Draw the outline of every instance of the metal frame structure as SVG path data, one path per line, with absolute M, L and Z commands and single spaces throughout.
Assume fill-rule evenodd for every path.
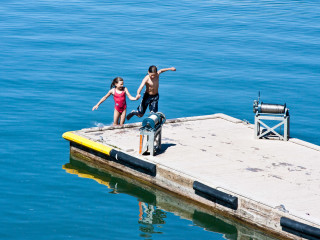
M 140 128 L 140 141 L 139 154 L 142 154 L 148 151 L 150 152 L 150 155 L 154 156 L 155 154 L 155 152 L 157 152 L 161 150 L 161 140 L 162 132 L 162 128 L 160 125 L 160 127 L 156 129 Z
M 286 113 L 282 114 L 265 114 L 257 112 L 256 111 L 255 120 L 254 134 L 256 139 L 260 139 L 265 137 L 268 135 L 272 134 L 275 136 L 279 137 L 280 140 L 283 140 L 288 141 L 290 134 L 290 117 L 288 112 L 286 110 Z M 280 121 L 279 123 L 273 126 L 269 126 L 264 122 L 261 120 L 265 120 Z M 276 129 L 280 127 L 281 129 L 281 126 L 284 126 L 284 134 L 282 135 L 275 131 Z M 262 129 L 261 125 L 266 128 Z

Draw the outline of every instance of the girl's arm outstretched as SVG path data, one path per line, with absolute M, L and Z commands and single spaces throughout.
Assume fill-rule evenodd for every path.
M 137 100 L 137 97 L 132 97 L 127 88 L 124 89 L 124 90 L 126 94 L 130 100 Z M 138 95 L 137 94 L 137 96 L 138 96 Z
M 167 68 L 161 69 L 158 71 L 158 74 L 160 74 L 167 71 L 171 70 L 172 71 L 176 71 L 176 68 L 172 67 L 171 68 Z
M 105 96 L 101 98 L 101 99 L 92 109 L 93 112 L 95 110 L 98 109 L 99 105 L 107 99 L 110 95 L 114 93 L 114 89 L 111 89 Z

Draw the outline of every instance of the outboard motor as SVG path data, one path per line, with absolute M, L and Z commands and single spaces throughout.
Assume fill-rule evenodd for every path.
M 139 154 L 142 154 L 148 151 L 149 151 L 151 156 L 153 156 L 155 152 L 157 152 L 161 150 L 161 145 L 162 125 L 166 122 L 166 118 L 164 114 L 160 112 L 154 113 L 152 112 L 148 117 L 144 119 L 142 123 L 142 127 L 140 129 L 140 139 Z
M 286 104 L 280 105 L 282 104 L 271 104 L 260 102 L 260 91 L 258 100 L 254 100 L 253 105 L 253 111 L 255 114 L 255 129 L 254 133 L 256 138 L 258 139 L 271 136 L 277 136 L 281 140 L 288 140 L 289 136 L 290 127 L 289 126 L 289 110 L 286 106 Z M 272 127 L 270 127 L 264 122 L 262 120 L 280 121 L 281 122 Z M 274 130 L 280 127 L 280 134 Z M 281 136 L 281 126 L 284 126 L 283 133 Z M 259 129 L 262 124 L 264 128 Z

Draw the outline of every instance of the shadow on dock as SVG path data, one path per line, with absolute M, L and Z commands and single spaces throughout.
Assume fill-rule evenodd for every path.
M 165 153 L 166 150 L 170 147 L 176 146 L 176 144 L 168 143 L 165 143 L 161 144 L 161 150 L 157 151 L 156 154 L 157 155 Z M 149 154 L 151 153 L 147 152 L 142 155 L 151 155 Z
M 161 151 L 160 149 L 159 154 L 161 154 L 165 152 L 169 147 L 176 146 L 176 144 L 168 143 L 163 143 L 161 146 Z

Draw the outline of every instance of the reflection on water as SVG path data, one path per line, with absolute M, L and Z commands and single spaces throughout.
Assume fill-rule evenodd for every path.
M 135 197 L 138 199 L 137 214 L 138 223 L 140 224 L 139 229 L 141 232 L 140 236 L 146 238 L 150 238 L 153 234 L 157 234 L 162 233 L 157 226 L 160 224 L 165 224 L 166 212 L 156 206 L 156 196 L 152 192 L 148 191 L 141 187 L 128 182 L 123 178 L 119 177 L 117 174 L 109 172 L 102 172 L 94 168 L 92 168 L 81 162 L 71 158 L 69 163 L 65 164 L 63 167 L 67 172 L 73 174 L 77 174 L 79 177 L 92 179 L 106 186 L 112 190 L 108 193 L 115 194 L 124 193 Z
M 194 224 L 200 226 L 209 231 L 221 233 L 225 234 L 226 239 L 235 240 L 237 239 L 238 232 L 237 229 L 234 225 L 230 224 L 229 224 L 218 218 L 203 212 L 195 210 L 192 221 L 193 219 Z
M 139 224 L 140 236 L 146 239 L 151 239 L 154 234 L 161 234 L 161 226 L 166 224 L 167 213 L 171 212 L 184 219 L 191 220 L 195 226 L 199 226 L 205 230 L 222 234 L 224 238 L 231 240 L 244 239 L 262 239 L 269 240 L 274 239 L 255 229 L 251 229 L 246 226 L 222 217 L 203 208 L 194 204 L 181 199 L 152 187 L 145 185 L 138 181 L 125 176 L 113 171 L 104 169 L 103 172 L 93 167 L 87 165 L 75 157 L 71 157 L 69 162 L 62 167 L 69 173 L 78 175 L 79 177 L 92 179 L 106 186 L 111 189 L 110 193 L 113 194 L 125 193 L 138 199 L 137 214 L 137 220 Z
M 139 201 L 139 221 L 140 226 L 139 228 L 142 233 L 141 236 L 143 237 L 150 238 L 152 234 L 161 233 L 163 233 L 160 231 L 156 231 L 154 226 L 158 226 L 160 224 L 165 224 L 166 212 L 158 208 L 154 205 Z

